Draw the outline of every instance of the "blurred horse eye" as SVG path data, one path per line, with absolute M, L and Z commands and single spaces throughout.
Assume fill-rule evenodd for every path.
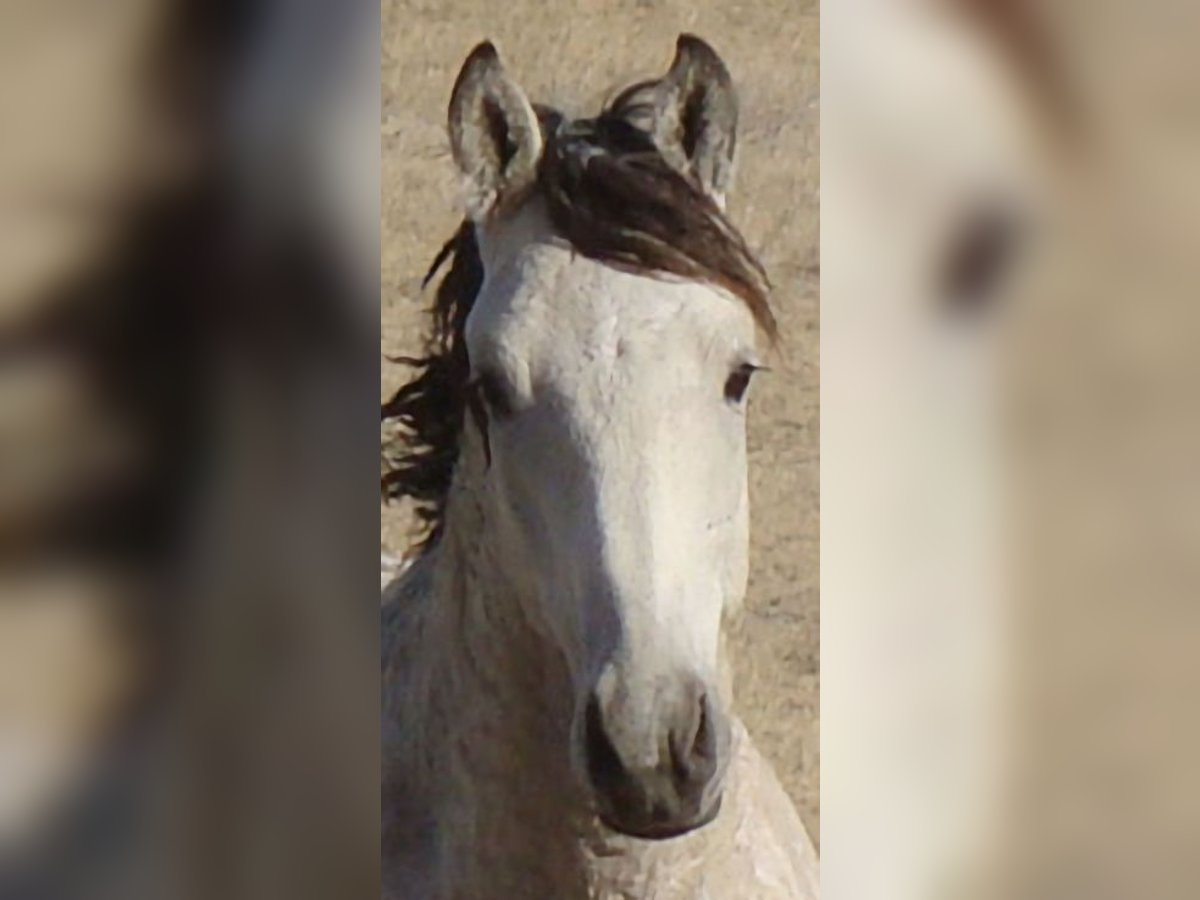
M 1021 223 L 1011 211 L 1003 206 L 991 205 L 976 208 L 957 228 L 935 274 L 939 296 L 954 315 L 978 314 L 995 299 L 1005 276 L 1017 257 L 1022 235 Z

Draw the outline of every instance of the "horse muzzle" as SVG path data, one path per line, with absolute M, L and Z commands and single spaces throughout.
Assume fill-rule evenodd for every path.
M 670 693 L 653 706 L 661 712 L 642 725 L 623 715 L 620 704 L 599 689 L 589 696 L 583 725 L 584 756 L 598 816 L 607 827 L 629 836 L 658 840 L 682 835 L 711 822 L 719 812 L 730 747 L 730 726 L 701 680 L 687 677 L 671 686 Z

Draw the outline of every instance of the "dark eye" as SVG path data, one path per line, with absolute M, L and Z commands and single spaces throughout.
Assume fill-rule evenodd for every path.
M 724 387 L 724 394 L 727 401 L 736 405 L 743 401 L 753 376 L 760 367 L 750 363 L 745 363 L 736 367 L 729 375 Z
M 471 386 L 475 395 L 493 417 L 501 420 L 512 416 L 515 410 L 508 388 L 500 376 L 494 373 L 485 371 L 476 376 L 473 380 Z
M 964 218 L 952 239 L 940 263 L 937 275 L 939 292 L 953 314 L 979 313 L 995 299 L 1007 273 L 1018 255 L 1023 231 L 1021 223 L 1014 212 L 1002 206 L 990 205 L 977 208 Z

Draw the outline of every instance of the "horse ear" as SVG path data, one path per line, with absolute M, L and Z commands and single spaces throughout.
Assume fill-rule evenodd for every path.
M 466 180 L 468 215 L 478 223 L 520 195 L 533 184 L 542 150 L 542 138 L 537 116 L 523 91 L 504 69 L 495 47 L 489 41 L 478 45 L 467 58 L 454 85 L 448 112 L 449 135 L 453 158 Z
M 677 41 L 675 58 L 667 74 L 657 83 L 652 134 L 656 144 L 669 163 L 692 179 L 721 205 L 732 183 L 738 111 L 737 97 L 729 72 L 716 51 L 704 41 L 692 35 L 682 33 Z

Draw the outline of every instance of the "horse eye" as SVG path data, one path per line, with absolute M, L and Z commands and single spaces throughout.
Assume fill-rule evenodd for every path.
M 953 314 L 968 314 L 980 312 L 995 299 L 1004 277 L 1018 255 L 1022 234 L 1022 224 L 1011 210 L 998 206 L 986 206 L 974 210 L 955 234 L 942 259 L 937 274 L 939 291 Z
M 503 419 L 512 416 L 515 411 L 513 403 L 506 386 L 500 377 L 494 373 L 483 372 L 474 379 L 473 386 L 479 397 L 492 415 L 498 419 Z
M 727 401 L 736 404 L 740 404 L 744 398 L 754 373 L 760 367 L 747 363 L 737 366 L 728 377 L 724 389 L 724 394 Z

